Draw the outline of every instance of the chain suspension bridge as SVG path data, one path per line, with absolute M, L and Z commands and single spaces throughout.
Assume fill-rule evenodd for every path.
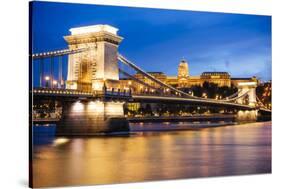
M 62 102 L 62 117 L 58 124 L 57 133 L 63 135 L 74 135 L 78 134 L 85 135 L 98 132 L 123 131 L 128 130 L 128 123 L 124 115 L 123 104 L 127 102 L 154 103 L 177 103 L 198 106 L 206 106 L 213 107 L 230 108 L 238 110 L 238 117 L 256 119 L 257 112 L 272 113 L 262 103 L 257 97 L 255 91 L 258 84 L 254 82 L 242 83 L 238 87 L 238 91 L 231 95 L 222 99 L 215 99 L 199 97 L 191 95 L 158 79 L 118 52 L 118 46 L 123 38 L 117 35 L 117 29 L 107 25 L 97 25 L 71 29 L 71 35 L 64 37 L 68 44 L 68 48 L 60 50 L 38 53 L 30 55 L 33 69 L 39 72 L 37 80 L 34 78 L 32 90 L 33 101 L 48 100 Z M 124 86 L 120 84 L 120 77 L 128 78 L 147 89 L 147 91 L 135 91 L 129 86 Z M 135 73 L 141 74 L 146 79 L 144 80 L 135 77 Z M 248 103 L 244 103 L 244 98 L 248 98 Z

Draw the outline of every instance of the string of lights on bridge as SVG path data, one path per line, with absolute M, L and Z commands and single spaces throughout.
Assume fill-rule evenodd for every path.
M 211 103 L 225 104 L 229 104 L 238 105 L 235 101 L 240 98 L 244 98 L 248 93 L 249 91 L 244 92 L 244 94 L 240 95 L 239 96 L 239 91 L 235 94 L 230 95 L 230 96 L 223 99 L 210 99 L 191 95 L 164 83 L 151 75 L 130 61 L 120 54 L 118 53 L 117 57 L 119 61 L 128 66 L 132 68 L 146 77 L 152 81 L 159 84 L 161 88 L 162 87 L 174 92 L 178 95 L 176 98 L 180 98 L 181 99 L 187 98 L 192 99 L 196 101 Z M 54 51 L 39 53 L 32 54 L 32 59 L 42 59 L 47 58 L 72 54 L 77 53 L 81 53 L 89 50 L 93 48 L 94 47 L 86 47 L 88 48 L 70 49 L 66 49 Z M 84 95 L 89 96 L 95 94 L 92 92 L 88 92 L 76 91 L 64 89 L 57 89 L 59 90 L 53 89 L 52 90 L 46 89 L 35 89 L 32 91 L 36 94 L 54 94 L 77 95 Z M 134 79 L 136 81 L 143 85 L 147 85 L 148 87 L 153 88 L 155 88 L 147 83 L 145 84 L 142 82 L 138 81 L 138 79 L 134 77 Z M 171 98 L 175 98 L 175 97 L 176 96 L 171 96 Z M 120 68 L 119 70 L 123 71 Z M 133 76 L 130 75 L 130 77 L 133 77 Z M 122 72 L 126 73 L 125 71 Z M 53 83 L 50 84 L 53 85 Z M 156 90 L 158 89 L 153 89 Z M 154 95 L 149 95 L 152 96 Z M 167 98 L 169 97 L 164 97 Z M 243 107 L 245 106 L 244 104 Z
M 41 53 L 38 53 L 32 54 L 32 58 L 35 59 L 46 58 L 56 56 L 60 56 L 72 54 L 79 53 L 92 49 L 94 47 L 88 47 L 86 48 L 70 49 L 66 49 L 54 51 L 45 52 Z

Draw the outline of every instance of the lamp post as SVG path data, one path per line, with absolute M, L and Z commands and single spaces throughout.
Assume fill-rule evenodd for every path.
M 58 88 L 57 87 L 58 82 L 55 80 L 53 80 L 53 84 L 54 88 Z
M 59 83 L 59 88 L 63 88 L 64 86 L 64 80 L 61 80 L 59 81 L 60 85 Z
M 49 76 L 45 76 L 45 87 L 48 88 L 49 87 L 49 83 L 50 77 Z
M 204 92 L 202 95 L 203 98 L 208 98 L 207 94 Z
M 170 91 L 168 87 L 166 90 L 167 95 L 168 93 L 169 95 L 169 91 Z

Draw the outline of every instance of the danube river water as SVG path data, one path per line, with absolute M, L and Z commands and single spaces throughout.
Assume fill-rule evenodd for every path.
M 178 131 L 152 132 L 137 132 L 125 135 L 86 137 L 66 138 L 55 138 L 52 136 L 39 136 L 35 141 L 33 159 L 33 178 L 34 187 L 49 186 L 84 185 L 117 183 L 172 179 L 179 179 L 201 177 L 254 174 L 271 173 L 271 122 L 262 122 L 211 128 L 207 128 L 198 130 Z M 146 123 L 141 125 L 135 124 L 130 127 L 137 129 L 148 124 L 152 127 L 151 123 Z

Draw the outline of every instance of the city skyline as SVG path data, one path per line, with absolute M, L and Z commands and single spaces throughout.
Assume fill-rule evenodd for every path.
M 256 76 L 264 80 L 271 80 L 271 17 L 267 16 L 198 12 L 141 8 L 72 4 L 35 2 L 33 12 L 33 36 L 34 40 L 33 47 L 34 52 L 38 52 L 47 51 L 51 49 L 62 49 L 68 47 L 62 36 L 70 35 L 69 28 L 98 24 L 108 24 L 118 28 L 118 34 L 124 38 L 119 47 L 119 51 L 140 65 L 147 71 L 160 71 L 170 75 L 177 75 L 177 67 L 180 60 L 184 57 L 188 62 L 190 70 L 190 75 L 199 75 L 205 71 L 225 71 L 230 73 L 232 77 L 247 77 Z M 38 77 L 35 71 L 34 78 Z M 132 16 L 127 17 L 128 13 Z M 107 15 L 109 11 L 112 13 Z

